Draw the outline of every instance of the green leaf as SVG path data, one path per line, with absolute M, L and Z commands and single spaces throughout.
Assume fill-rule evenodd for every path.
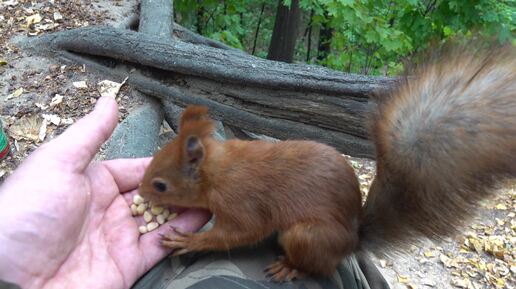
M 443 32 L 446 37 L 447 37 L 453 34 L 453 30 L 448 26 L 446 26 L 443 28 Z
M 365 38 L 368 43 L 372 43 L 377 42 L 378 38 L 379 38 L 377 32 L 373 30 L 370 30 L 365 33 Z

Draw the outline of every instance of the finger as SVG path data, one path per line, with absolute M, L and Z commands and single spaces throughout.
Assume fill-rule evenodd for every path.
M 148 158 L 128 159 L 117 159 L 113 160 L 103 161 L 102 164 L 108 169 L 116 183 L 120 192 L 127 192 L 137 188 L 139 183 L 142 181 L 144 173 L 152 158 Z
M 170 225 L 184 232 L 194 232 L 198 230 L 210 220 L 211 214 L 209 211 L 201 209 L 188 209 L 174 219 L 161 226 L 157 229 L 140 237 L 140 242 L 139 246 L 147 261 L 147 270 L 153 266 L 172 251 L 172 250 L 161 245 L 162 235 L 166 233 L 169 234 L 175 234 L 170 227 Z
M 75 172 L 79 172 L 84 170 L 98 151 L 103 143 L 109 138 L 117 124 L 118 116 L 118 110 L 116 101 L 111 97 L 101 97 L 97 102 L 94 110 L 76 122 L 55 139 L 42 146 L 41 149 L 44 148 L 46 155 L 49 159 L 69 165 L 71 170 Z

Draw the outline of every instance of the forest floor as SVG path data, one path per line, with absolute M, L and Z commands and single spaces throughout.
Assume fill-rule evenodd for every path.
M 21 39 L 55 31 L 96 24 L 118 25 L 132 15 L 136 8 L 136 1 L 131 0 L 109 1 L 22 1 L 11 0 L 0 2 L 0 117 L 11 140 L 12 154 L 0 162 L 0 181 L 4 180 L 28 154 L 44 142 L 58 135 L 72 123 L 90 111 L 100 96 L 101 81 L 105 80 L 102 76 L 89 72 L 85 67 L 78 65 L 65 65 L 54 60 L 27 55 L 17 47 L 16 42 Z M 515 288 L 516 264 L 516 184 L 509 184 L 500 191 L 496 199 L 483 204 L 475 218 L 461 235 L 437 244 L 429 243 L 411 248 L 409 254 L 374 260 L 393 288 Z M 365 195 L 374 175 L 374 162 L 366 159 L 349 158 L 359 177 Z M 125 85 L 117 95 L 121 121 L 141 99 L 131 98 L 130 89 Z

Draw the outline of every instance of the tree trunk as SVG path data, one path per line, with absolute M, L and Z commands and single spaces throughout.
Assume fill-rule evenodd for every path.
M 311 9 L 308 27 L 307 46 L 307 53 L 306 62 L 309 63 L 310 63 L 311 46 L 312 36 L 313 23 L 314 9 Z
M 299 5 L 299 0 L 292 0 L 291 3 L 290 8 L 283 5 L 283 0 L 278 0 L 278 6 L 275 23 L 267 57 L 267 59 L 292 63 L 294 54 L 298 31 L 301 12 Z
M 262 18 L 264 11 L 266 2 L 264 1 L 261 6 L 261 10 L 259 16 L 257 26 L 255 32 L 253 43 L 253 46 L 251 54 L 254 55 L 255 53 L 256 45 L 261 23 L 262 22 Z
M 139 27 L 138 31 L 144 33 L 155 35 L 160 38 L 167 39 L 172 36 L 173 23 L 173 1 L 169 0 L 147 0 L 141 2 L 140 14 L 139 21 Z
M 318 48 L 317 61 L 321 61 L 325 60 L 330 53 L 331 51 L 331 43 L 333 32 L 333 28 L 331 28 L 327 22 L 323 22 L 320 30 L 319 37 Z
M 196 12 L 196 25 L 197 33 L 200 35 L 202 35 L 203 31 L 203 22 L 204 12 L 204 8 L 202 5 L 201 7 L 202 1 L 197 1 L 198 6 L 199 6 L 197 11 Z

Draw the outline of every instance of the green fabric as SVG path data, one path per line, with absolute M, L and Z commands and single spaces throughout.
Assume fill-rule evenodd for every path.
M 305 278 L 299 281 L 280 283 L 275 283 L 268 280 L 263 271 L 265 267 L 274 261 L 281 252 L 275 238 L 270 238 L 257 246 L 232 250 L 228 252 L 217 252 L 199 253 L 177 257 L 168 257 L 140 279 L 133 289 L 161 288 L 166 289 L 190 289 L 225 288 L 233 289 L 244 288 L 252 289 L 256 288 L 277 289 L 299 288 L 318 289 L 388 289 L 389 287 L 383 277 L 372 262 L 363 262 L 368 257 L 364 255 L 353 255 L 343 260 L 332 277 L 327 279 L 319 278 Z M 368 274 L 367 278 L 361 266 L 366 266 L 365 270 Z M 370 278 L 374 281 L 371 286 L 368 280 Z
M 164 277 L 172 270 L 171 265 L 169 258 L 165 258 L 151 269 L 151 270 L 141 277 L 135 284 L 132 288 L 145 289 L 164 289 L 166 284 Z

